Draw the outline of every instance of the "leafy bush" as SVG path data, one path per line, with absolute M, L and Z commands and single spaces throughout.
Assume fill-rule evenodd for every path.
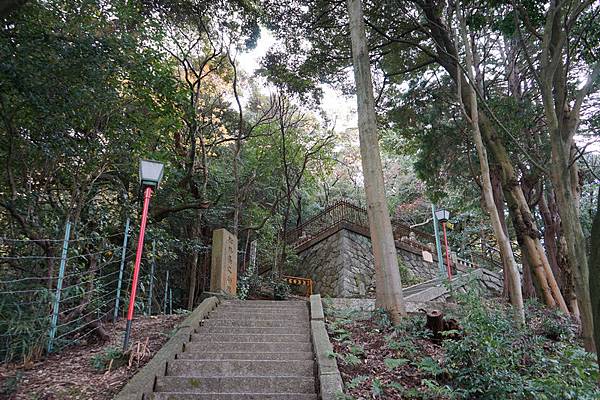
M 106 371 L 110 365 L 112 369 L 118 368 L 126 363 L 126 355 L 119 349 L 113 347 L 109 347 L 102 353 L 96 355 L 92 357 L 91 362 L 92 366 L 96 369 L 100 371 Z
M 269 285 L 273 291 L 273 298 L 279 300 L 283 300 L 287 298 L 291 293 L 291 289 L 289 285 L 284 281 L 280 279 L 270 279 Z
M 461 297 L 462 303 L 461 323 L 463 335 L 462 340 L 444 340 L 446 355 L 444 370 L 459 399 L 595 399 L 600 398 L 600 392 L 597 387 L 598 372 L 593 355 L 586 352 L 576 344 L 571 342 L 549 342 L 546 338 L 535 333 L 530 327 L 517 325 L 510 309 L 489 305 L 485 306 L 472 291 Z
M 414 274 L 406 265 L 402 257 L 398 257 L 398 264 L 400 276 L 403 287 L 407 287 L 421 283 L 425 281 L 425 279 L 419 277 Z
M 0 296 L 0 362 L 6 362 L 18 360 L 24 362 L 39 358 L 44 353 L 47 343 L 50 320 L 52 294 L 46 287 L 35 291 L 29 286 L 17 286 L 10 289 L 17 292 L 21 290 L 26 293 Z
M 382 328 L 387 328 L 391 326 L 392 322 L 389 314 L 388 311 L 383 308 L 377 308 L 373 310 L 372 314 L 372 318 L 375 323 Z

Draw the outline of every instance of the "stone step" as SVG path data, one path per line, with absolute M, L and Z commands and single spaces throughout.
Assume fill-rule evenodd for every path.
M 233 393 L 229 394 L 213 393 L 196 394 L 184 393 L 155 393 L 149 396 L 143 397 L 148 400 L 317 400 L 318 398 L 316 394 L 309 394 L 289 393 L 281 394 L 259 393 Z
M 300 330 L 304 332 L 310 329 L 308 320 L 285 320 L 287 319 L 268 320 L 235 319 L 220 318 L 213 319 L 208 319 L 203 321 L 201 327 L 261 327 L 265 328 L 270 327 L 288 327 Z
M 273 360 L 277 361 L 306 360 L 313 360 L 314 357 L 312 352 L 307 351 L 303 352 L 288 352 L 284 351 L 280 352 L 212 352 L 210 348 L 205 351 L 200 350 L 196 351 L 189 350 L 185 352 L 177 354 L 175 358 L 179 360 L 180 359 L 202 360 L 206 361 L 211 360 L 253 360 L 264 361 Z
M 231 352 L 233 353 L 244 352 L 312 352 L 312 346 L 310 342 L 293 342 L 289 343 L 283 342 L 232 342 L 213 342 L 199 341 L 197 342 L 190 342 L 183 345 L 184 353 L 188 351 L 195 352 L 203 351 L 218 352 Z
M 239 333 L 248 334 L 286 334 L 302 332 L 304 331 L 293 326 L 289 327 L 243 327 L 221 326 L 203 326 L 195 329 L 195 333 L 202 334 L 212 333 L 215 334 L 225 334 L 230 333 L 241 334 Z M 303 330 L 308 332 L 308 326 Z
M 268 376 L 305 377 L 309 378 L 313 376 L 314 361 L 310 360 L 278 361 L 230 360 L 213 360 L 209 361 L 185 360 L 176 359 L 168 362 L 166 371 L 168 376 L 191 377 L 216 377 L 220 376 L 235 377 L 263 377 Z
M 225 300 L 220 305 L 248 306 L 257 307 L 294 307 L 307 306 L 307 301 L 286 301 L 264 300 Z
M 315 382 L 313 378 L 297 378 L 291 379 L 288 377 L 216 377 L 206 378 L 162 376 L 155 379 L 155 392 L 193 393 L 204 394 L 216 393 L 223 394 L 241 394 L 250 391 L 255 394 L 282 394 L 286 393 L 297 394 L 315 394 Z
M 308 311 L 300 313 L 251 313 L 241 312 L 219 311 L 217 311 L 210 314 L 209 319 L 233 319 L 256 320 L 281 320 L 308 321 Z
M 308 307 L 305 306 L 301 307 L 277 307 L 279 308 L 271 307 L 244 307 L 228 306 L 224 305 L 220 306 L 213 311 L 239 312 L 260 313 L 273 313 L 277 314 L 298 313 L 308 312 Z
M 213 334 L 208 333 L 204 334 L 192 334 L 190 342 L 227 342 L 236 343 L 259 342 L 310 342 L 310 336 L 308 333 L 294 334 L 244 334 L 240 333 L 220 334 Z

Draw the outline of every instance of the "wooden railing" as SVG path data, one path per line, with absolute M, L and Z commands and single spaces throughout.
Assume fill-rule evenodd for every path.
M 327 230 L 341 223 L 347 223 L 369 231 L 369 224 L 367 210 L 361 207 L 344 200 L 341 200 L 327 207 L 323 211 L 292 230 L 288 231 L 285 236 L 286 243 L 295 247 L 297 247 L 318 236 Z M 399 240 L 404 237 L 421 243 L 425 245 L 436 242 L 434 236 L 418 230 L 411 229 L 409 225 L 393 221 L 392 226 L 395 240 Z

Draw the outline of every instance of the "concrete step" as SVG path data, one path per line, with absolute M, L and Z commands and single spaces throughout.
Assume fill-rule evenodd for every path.
M 297 378 L 291 379 L 288 377 L 220 377 L 204 378 L 163 376 L 157 378 L 155 384 L 155 392 L 193 393 L 204 394 L 218 393 L 223 394 L 241 394 L 249 391 L 255 394 L 282 394 L 286 393 L 297 394 L 315 394 L 315 382 L 313 378 Z
M 263 377 L 267 376 L 290 377 L 304 377 L 309 378 L 313 376 L 314 361 L 310 360 L 278 361 L 229 360 L 214 360 L 208 361 L 184 360 L 177 359 L 168 362 L 166 373 L 168 376 L 191 377 L 216 377 L 220 376 L 243 377 Z
M 308 321 L 308 311 L 299 313 L 250 313 L 242 312 L 220 311 L 217 308 L 217 311 L 210 314 L 209 319 L 232 319 L 255 320 L 283 320 L 304 321 Z
M 308 394 L 290 393 L 280 394 L 258 393 L 233 393 L 229 394 L 213 393 L 196 394 L 184 393 L 155 393 L 144 398 L 148 400 L 317 400 L 318 398 L 316 394 Z
M 284 319 L 266 320 L 237 319 L 219 318 L 214 319 L 207 319 L 202 322 L 203 327 L 261 327 L 265 328 L 270 327 L 294 327 L 294 329 L 300 329 L 307 332 L 310 328 L 308 320 L 288 320 Z
M 221 303 L 220 306 L 229 305 L 239 306 L 264 307 L 296 307 L 307 306 L 307 301 L 285 301 L 263 300 L 226 300 Z
M 206 351 L 201 350 L 197 351 L 190 350 L 176 355 L 176 359 L 204 360 L 206 363 L 210 360 L 253 360 L 266 361 L 270 360 L 281 361 L 304 360 L 313 360 L 314 357 L 312 352 L 288 352 L 281 348 L 281 352 L 229 352 L 225 353 L 221 352 L 213 352 L 209 349 Z
M 220 305 L 217 310 L 240 311 L 265 312 L 289 312 L 304 311 L 308 311 L 308 307 L 307 305 L 288 307 L 264 307 L 244 306 L 224 305 Z
M 310 342 L 310 336 L 308 333 L 296 334 L 240 334 L 235 333 L 225 334 L 212 334 L 207 333 L 203 334 L 191 334 L 191 342 L 227 342 L 236 343 L 259 342 Z
M 216 326 L 203 326 L 195 329 L 195 333 L 202 334 L 212 333 L 215 334 L 240 333 L 247 334 L 286 334 L 302 332 L 303 330 L 296 327 L 234 327 L 228 326 L 224 327 Z M 308 332 L 309 330 L 307 326 L 304 331 Z
M 285 316 L 288 315 L 309 315 L 309 311 L 305 308 L 278 309 L 270 308 L 251 308 L 229 307 L 218 307 L 211 312 L 210 316 L 222 313 L 229 313 L 234 312 L 234 313 L 257 314 L 264 314 Z
M 217 352 L 230 352 L 234 353 L 245 352 L 282 352 L 286 351 L 293 352 L 312 352 L 312 346 L 310 342 L 293 342 L 289 343 L 283 342 L 226 342 L 213 342 L 200 341 L 196 342 L 191 342 L 184 344 L 184 353 L 189 351 L 194 352 L 204 351 Z

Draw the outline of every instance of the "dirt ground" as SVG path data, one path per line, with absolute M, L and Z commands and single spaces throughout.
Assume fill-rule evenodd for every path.
M 131 357 L 122 360 L 125 365 L 115 368 L 116 362 L 108 372 L 97 366 L 98 360 L 111 349 L 121 350 L 125 325 L 125 320 L 104 326 L 111 339 L 105 343 L 90 343 L 69 347 L 41 361 L 28 365 L 0 365 L 0 389 L 4 388 L 5 394 L 0 393 L 0 400 L 110 400 L 123 387 L 131 376 L 148 362 L 174 332 L 175 325 L 185 317 L 180 315 L 168 315 L 164 316 L 140 317 L 133 320 L 131 341 L 133 350 Z M 7 394 L 7 387 L 11 394 Z

